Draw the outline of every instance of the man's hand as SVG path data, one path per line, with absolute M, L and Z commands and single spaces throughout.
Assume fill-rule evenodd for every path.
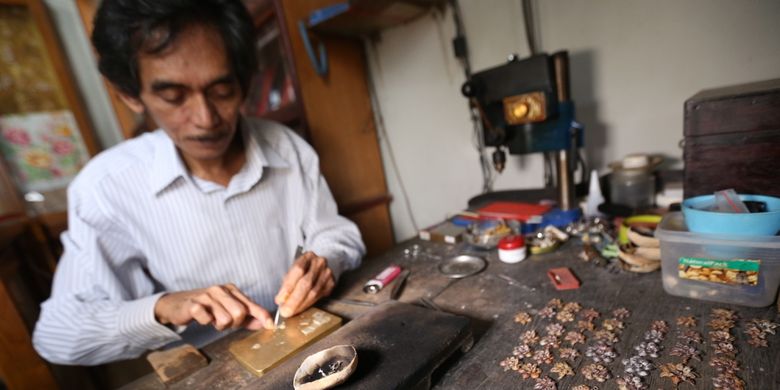
M 252 301 L 233 284 L 217 285 L 202 289 L 170 293 L 162 296 L 157 302 L 154 309 L 157 320 L 162 324 L 185 325 L 194 320 L 203 325 L 211 324 L 219 331 L 229 328 L 245 327 L 252 330 L 256 330 L 262 328 L 273 329 L 273 321 L 268 311 Z
M 290 317 L 301 312 L 312 305 L 319 299 L 330 294 L 335 286 L 335 281 L 332 271 L 328 266 L 325 258 L 318 256 L 312 252 L 307 252 L 297 259 L 285 277 L 281 288 L 274 301 L 280 306 L 281 314 L 285 317 Z

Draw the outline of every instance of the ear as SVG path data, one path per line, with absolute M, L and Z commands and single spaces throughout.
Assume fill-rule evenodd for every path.
M 145 107 L 142 101 L 138 98 L 119 92 L 117 92 L 121 100 L 134 112 L 138 114 L 143 114 L 145 111 Z

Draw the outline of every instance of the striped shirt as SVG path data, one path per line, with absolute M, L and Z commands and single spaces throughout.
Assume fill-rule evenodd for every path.
M 212 340 L 218 333 L 213 328 L 193 324 L 181 335 L 155 321 L 154 306 L 163 292 L 197 289 L 217 284 L 233 283 L 257 303 L 269 310 L 276 310 L 273 300 L 292 261 L 297 245 L 326 258 L 336 277 L 345 270 L 357 267 L 365 250 L 356 226 L 338 214 L 332 195 L 319 170 L 319 161 L 313 149 L 293 132 L 279 124 L 256 120 L 242 120 L 241 129 L 246 145 L 246 163 L 225 187 L 190 175 L 170 138 L 161 129 L 122 143 L 93 158 L 68 188 L 69 230 L 61 236 L 64 252 L 55 275 L 51 297 L 43 303 L 33 338 L 34 347 L 45 359 L 56 363 L 89 365 L 136 357 L 148 350 L 193 337 L 197 345 Z

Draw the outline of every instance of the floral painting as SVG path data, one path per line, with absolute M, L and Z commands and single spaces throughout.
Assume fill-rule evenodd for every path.
M 0 116 L 0 149 L 22 191 L 47 191 L 67 186 L 87 161 L 89 157 L 74 118 L 69 110 L 31 113 Z

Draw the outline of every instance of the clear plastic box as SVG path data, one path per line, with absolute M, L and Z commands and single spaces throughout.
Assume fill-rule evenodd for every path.
M 660 241 L 662 261 L 662 278 L 665 291 L 673 295 L 726 303 L 757 307 L 764 307 L 774 303 L 780 283 L 780 236 L 759 236 L 751 237 L 693 233 L 688 231 L 682 213 L 674 212 L 666 215 L 656 230 L 655 235 Z

